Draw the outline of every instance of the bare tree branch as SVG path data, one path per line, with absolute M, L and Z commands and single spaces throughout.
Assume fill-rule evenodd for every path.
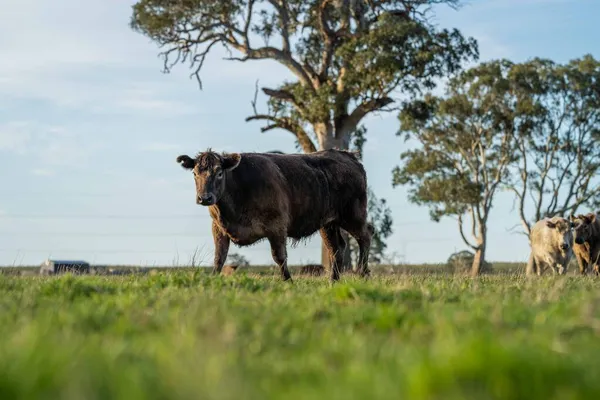
M 320 81 L 325 81 L 328 75 L 333 57 L 335 41 L 335 33 L 328 25 L 328 18 L 327 7 L 331 0 L 322 0 L 319 5 L 318 10 L 318 17 L 319 29 L 324 45 L 324 47 L 321 58 L 321 64 L 319 70 L 319 77 Z
M 261 132 L 265 132 L 276 128 L 280 128 L 288 131 L 295 136 L 305 152 L 307 153 L 316 152 L 316 147 L 304 129 L 293 120 L 286 117 L 279 117 L 263 114 L 257 114 L 246 118 L 246 122 L 254 120 L 266 120 L 274 123 L 261 128 Z
M 475 209 L 472 207 L 470 207 L 469 212 L 470 210 L 471 218 L 471 233 L 473 237 L 473 238 L 477 238 L 477 232 L 476 228 L 477 226 L 478 218 L 476 214 Z
M 462 215 L 458 215 L 458 219 L 459 231 L 462 239 L 465 244 L 469 247 L 476 251 L 477 249 L 478 251 L 479 247 L 472 244 L 471 243 L 466 237 L 464 233 Z
M 287 67 L 302 83 L 312 87 L 312 79 L 302 65 L 291 56 L 279 49 L 269 46 L 254 49 L 238 44 L 230 44 L 236 49 L 244 54 L 244 57 L 231 57 L 226 59 L 230 60 L 234 60 L 242 62 L 249 60 L 272 59 L 277 61 Z
M 278 12 L 281 33 L 282 39 L 282 48 L 283 52 L 287 54 L 291 54 L 290 42 L 289 33 L 289 19 L 288 4 L 287 0 L 280 0 L 280 2 L 276 0 L 269 0 L 269 2 Z
M 394 102 L 394 100 L 387 97 L 376 99 L 364 102 L 357 106 L 345 120 L 344 125 L 341 129 L 341 131 L 346 132 L 352 127 L 356 127 L 365 116 L 370 113 L 381 109 Z

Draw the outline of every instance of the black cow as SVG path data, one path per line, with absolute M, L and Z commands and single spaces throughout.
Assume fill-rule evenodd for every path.
M 248 246 L 266 238 L 270 244 L 273 258 L 280 268 L 283 280 L 291 279 L 287 264 L 286 238 L 291 238 L 296 242 L 308 237 L 319 231 L 328 249 L 332 266 L 330 277 L 333 282 L 339 280 L 339 269 L 346 244 L 340 232 L 340 227 L 355 238 L 359 246 L 359 270 L 362 277 L 369 276 L 368 256 L 373 228 L 367 221 L 367 179 L 364 167 L 354 153 L 340 150 L 328 150 L 305 154 L 245 153 L 220 154 L 209 150 L 192 158 L 187 155 L 179 155 L 176 160 L 185 168 L 193 171 L 196 188 L 196 204 L 207 206 L 212 219 L 212 231 L 215 244 L 214 273 L 220 273 L 228 253 L 230 241 L 240 246 Z

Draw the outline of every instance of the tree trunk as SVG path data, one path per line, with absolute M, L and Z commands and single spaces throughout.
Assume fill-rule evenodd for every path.
M 471 274 L 472 276 L 476 276 L 480 275 L 485 259 L 485 247 L 481 246 L 475 253 L 471 270 Z
M 349 150 L 349 132 L 344 132 L 336 136 L 331 124 L 321 123 L 315 123 L 313 127 L 318 139 L 318 144 L 319 150 L 328 150 L 334 148 L 345 150 Z M 341 234 L 347 244 L 343 256 L 343 261 L 341 266 L 338 266 L 341 273 L 352 270 L 352 264 L 350 246 L 349 242 L 350 238 L 349 234 L 345 231 L 341 229 Z M 330 270 L 331 267 L 328 250 L 322 240 L 321 252 L 321 262 L 326 270 Z
M 476 276 L 480 275 L 484 265 L 485 261 L 485 254 L 487 242 L 487 214 L 482 218 L 478 218 L 477 222 L 478 228 L 476 240 L 477 244 L 477 248 L 475 253 L 471 270 L 471 276 Z
M 341 234 L 345 241 L 346 242 L 346 246 L 343 255 L 343 260 L 342 265 L 339 272 L 343 272 L 352 270 L 352 266 L 351 253 L 349 239 L 350 241 L 350 236 L 346 231 L 342 230 L 341 229 Z

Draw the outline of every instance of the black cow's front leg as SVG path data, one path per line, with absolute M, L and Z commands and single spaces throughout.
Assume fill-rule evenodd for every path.
M 214 242 L 215 247 L 214 260 L 213 274 L 219 274 L 221 271 L 227 257 L 230 244 L 230 240 L 228 236 L 213 222 L 212 227 L 212 231 Z
M 287 266 L 287 255 L 286 242 L 285 237 L 270 237 L 269 240 L 271 248 L 272 256 L 275 262 L 276 262 L 280 269 L 282 279 L 285 281 L 291 280 L 291 276 Z

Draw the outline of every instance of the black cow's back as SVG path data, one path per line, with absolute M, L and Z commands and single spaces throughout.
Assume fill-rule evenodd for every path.
M 289 217 L 288 236 L 296 240 L 311 235 L 324 225 L 338 219 L 358 201 L 366 203 L 366 175 L 364 169 L 355 156 L 347 152 L 330 150 L 307 154 L 241 153 L 241 160 L 239 166 L 231 172 L 233 180 L 231 187 L 236 207 L 247 213 L 265 213 L 286 212 Z

